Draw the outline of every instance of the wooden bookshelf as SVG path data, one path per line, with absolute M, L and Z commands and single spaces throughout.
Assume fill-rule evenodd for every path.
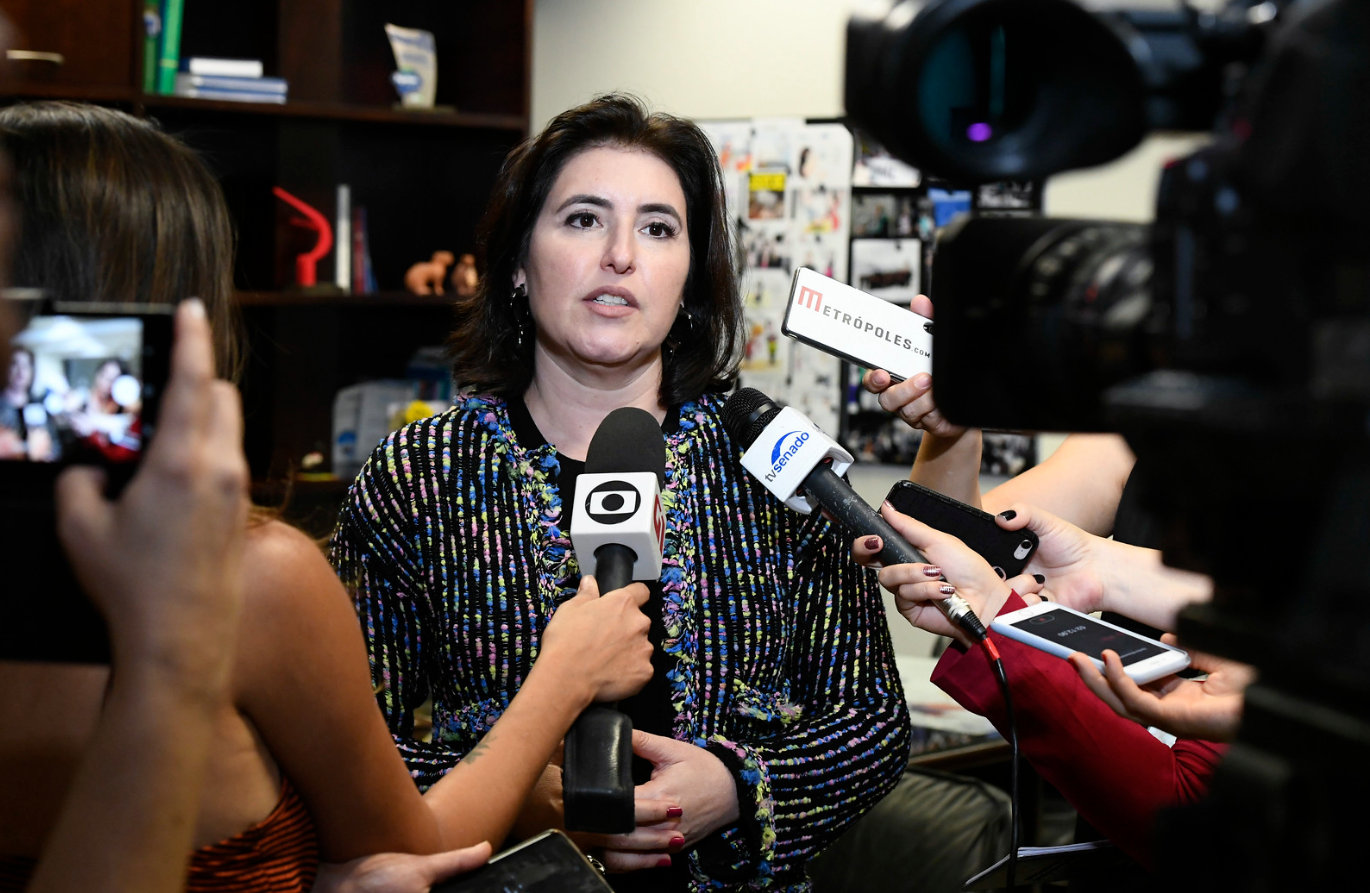
M 10 100 L 64 99 L 104 104 L 153 119 L 201 153 L 222 184 L 237 231 L 235 286 L 248 340 L 249 361 L 243 382 L 247 450 L 254 477 L 263 480 L 293 468 L 306 453 L 330 445 L 332 400 L 338 389 L 366 379 L 401 376 L 416 348 L 444 343 L 451 320 L 451 296 L 413 296 L 402 291 L 407 268 L 442 248 L 458 254 L 474 251 L 476 226 L 503 157 L 528 131 L 531 0 L 236 0 L 186 0 L 181 55 L 262 59 L 266 74 L 286 79 L 289 99 L 285 104 L 242 103 L 143 93 L 142 3 L 137 0 L 5 0 L 5 11 L 23 37 L 16 48 L 63 54 L 63 65 L 24 64 L 3 87 Z M 294 257 L 312 245 L 312 236 L 288 224 L 293 212 L 272 196 L 271 186 L 282 186 L 334 221 L 337 185 L 349 184 L 354 206 L 365 206 L 377 294 L 307 293 L 294 287 Z M 438 111 L 399 109 L 389 76 L 395 66 L 383 28 L 386 21 L 433 32 L 438 48 Z M 332 282 L 335 257 L 330 252 L 318 264 L 319 282 Z
M 522 134 L 526 125 L 525 117 L 518 115 L 470 113 L 453 110 L 418 110 L 352 105 L 343 103 L 291 101 L 282 104 L 270 103 L 255 103 L 145 94 L 140 93 L 131 101 L 155 112 L 160 109 L 174 108 L 243 115 L 263 115 L 396 125 L 420 125 L 442 127 L 501 130 Z
M 240 307 L 306 307 L 315 306 L 381 308 L 450 308 L 454 299 L 453 295 L 419 295 L 402 291 L 356 294 L 333 292 L 307 292 L 295 290 L 279 291 L 238 291 L 234 297 Z

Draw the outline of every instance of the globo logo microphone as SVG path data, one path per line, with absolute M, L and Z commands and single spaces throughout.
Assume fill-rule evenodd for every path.
M 613 543 L 627 546 L 636 554 L 632 579 L 658 579 L 660 572 L 665 530 L 665 516 L 656 472 L 616 472 L 581 473 L 577 478 L 570 533 L 577 560 L 583 573 L 595 574 L 598 564 L 595 553 L 602 546 Z
M 629 482 L 618 480 L 603 483 L 597 486 L 588 494 L 585 507 L 590 517 L 601 524 L 611 525 L 629 520 L 637 512 L 640 505 L 640 494 Z

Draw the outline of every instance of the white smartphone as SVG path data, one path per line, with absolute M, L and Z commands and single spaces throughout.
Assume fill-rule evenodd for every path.
M 1087 654 L 1102 671 L 1102 651 L 1114 650 L 1122 660 L 1126 674 L 1136 682 L 1142 684 L 1179 671 L 1189 665 L 1189 654 L 1183 650 L 1146 637 L 1066 607 L 1045 601 L 1022 609 L 1000 615 L 993 620 L 991 628 L 1002 635 L 1063 658 L 1076 651 Z
M 901 306 L 867 293 L 806 267 L 798 267 L 794 274 L 789 301 L 781 328 L 783 334 L 859 366 L 884 369 L 896 380 L 907 380 L 919 372 L 932 372 L 932 321 Z

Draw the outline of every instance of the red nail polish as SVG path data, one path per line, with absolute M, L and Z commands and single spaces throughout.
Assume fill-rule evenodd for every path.
M 942 574 L 940 567 L 934 566 L 927 566 L 924 570 L 925 575 L 935 578 L 941 576 Z
M 881 543 L 880 538 L 875 536 L 867 537 L 864 543 L 865 548 L 869 550 L 874 550 L 879 548 Z
M 949 595 L 953 595 L 956 591 L 955 587 L 949 584 L 945 584 L 938 588 L 942 594 Z
M 664 856 L 657 862 L 657 867 L 662 868 L 669 868 L 672 864 L 672 859 L 668 856 Z
M 666 814 L 668 818 L 678 818 L 683 816 L 683 808 L 676 806 L 668 808 Z
M 668 846 L 673 849 L 681 847 L 685 844 L 685 837 L 677 835 L 672 838 L 669 843 Z

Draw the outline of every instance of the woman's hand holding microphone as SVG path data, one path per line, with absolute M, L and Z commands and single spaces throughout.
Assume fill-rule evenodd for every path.
M 881 568 L 879 574 L 880 583 L 894 595 L 898 611 L 913 625 L 938 635 L 952 636 L 966 646 L 973 645 L 964 632 L 950 622 L 934 604 L 953 595 L 961 596 L 986 626 L 1000 610 L 1013 590 L 1021 595 L 1034 594 L 1041 590 L 1043 581 L 1026 574 L 1004 582 L 983 558 L 955 537 L 932 528 L 896 510 L 886 502 L 880 513 L 899 534 L 928 558 L 928 563 L 910 563 Z M 852 550 L 857 562 L 865 566 L 875 566 L 877 556 L 884 545 L 877 535 L 856 539 Z

